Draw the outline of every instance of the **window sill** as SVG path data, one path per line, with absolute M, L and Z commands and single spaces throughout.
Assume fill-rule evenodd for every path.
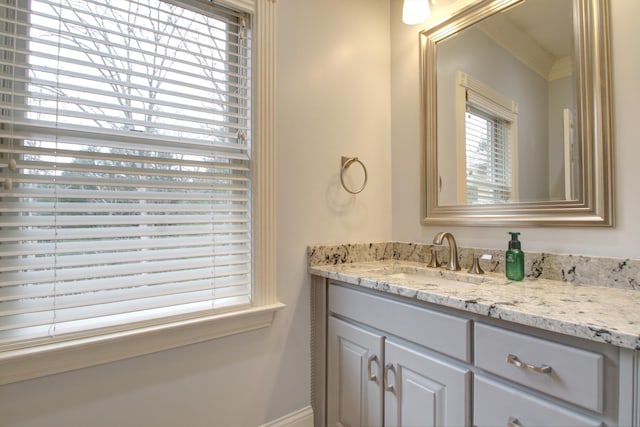
M 277 311 L 286 306 L 281 303 L 267 305 L 208 317 L 122 332 L 42 346 L 0 353 L 0 385 L 97 365 L 187 345 L 270 326 Z

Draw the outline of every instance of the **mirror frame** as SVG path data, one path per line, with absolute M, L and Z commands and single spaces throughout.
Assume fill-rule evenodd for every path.
M 523 226 L 585 226 L 610 227 L 614 225 L 613 152 L 609 17 L 608 0 L 573 0 L 574 28 L 574 46 L 577 104 L 576 141 L 581 142 L 580 199 L 576 201 L 561 201 L 510 203 L 490 205 L 466 205 L 438 206 L 438 195 L 436 83 L 436 44 L 479 21 L 516 5 L 524 0 L 482 0 L 462 10 L 449 19 L 434 27 L 420 32 L 421 121 L 421 139 L 423 143 L 421 192 L 423 199 L 422 225 Z

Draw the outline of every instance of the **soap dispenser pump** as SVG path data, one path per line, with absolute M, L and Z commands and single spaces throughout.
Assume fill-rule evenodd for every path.
M 524 279 L 524 253 L 521 249 L 521 242 L 518 240 L 519 232 L 509 232 L 511 239 L 508 243 L 508 250 L 506 251 L 505 258 L 506 263 L 505 268 L 506 277 L 511 280 L 520 281 Z

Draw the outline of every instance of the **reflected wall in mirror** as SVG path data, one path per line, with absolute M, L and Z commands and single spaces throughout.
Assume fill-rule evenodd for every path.
M 486 0 L 477 3 L 436 27 L 421 33 L 423 107 L 425 147 L 424 177 L 425 201 L 424 224 L 439 223 L 485 225 L 511 224 L 532 225 L 588 225 L 609 226 L 613 224 L 609 47 L 607 0 Z

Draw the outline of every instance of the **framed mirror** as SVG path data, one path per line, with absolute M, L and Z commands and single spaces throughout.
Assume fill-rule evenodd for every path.
M 611 88 L 609 49 L 608 0 L 482 0 L 464 9 L 447 21 L 420 33 L 424 157 L 423 162 L 423 223 L 429 225 L 614 226 Z

